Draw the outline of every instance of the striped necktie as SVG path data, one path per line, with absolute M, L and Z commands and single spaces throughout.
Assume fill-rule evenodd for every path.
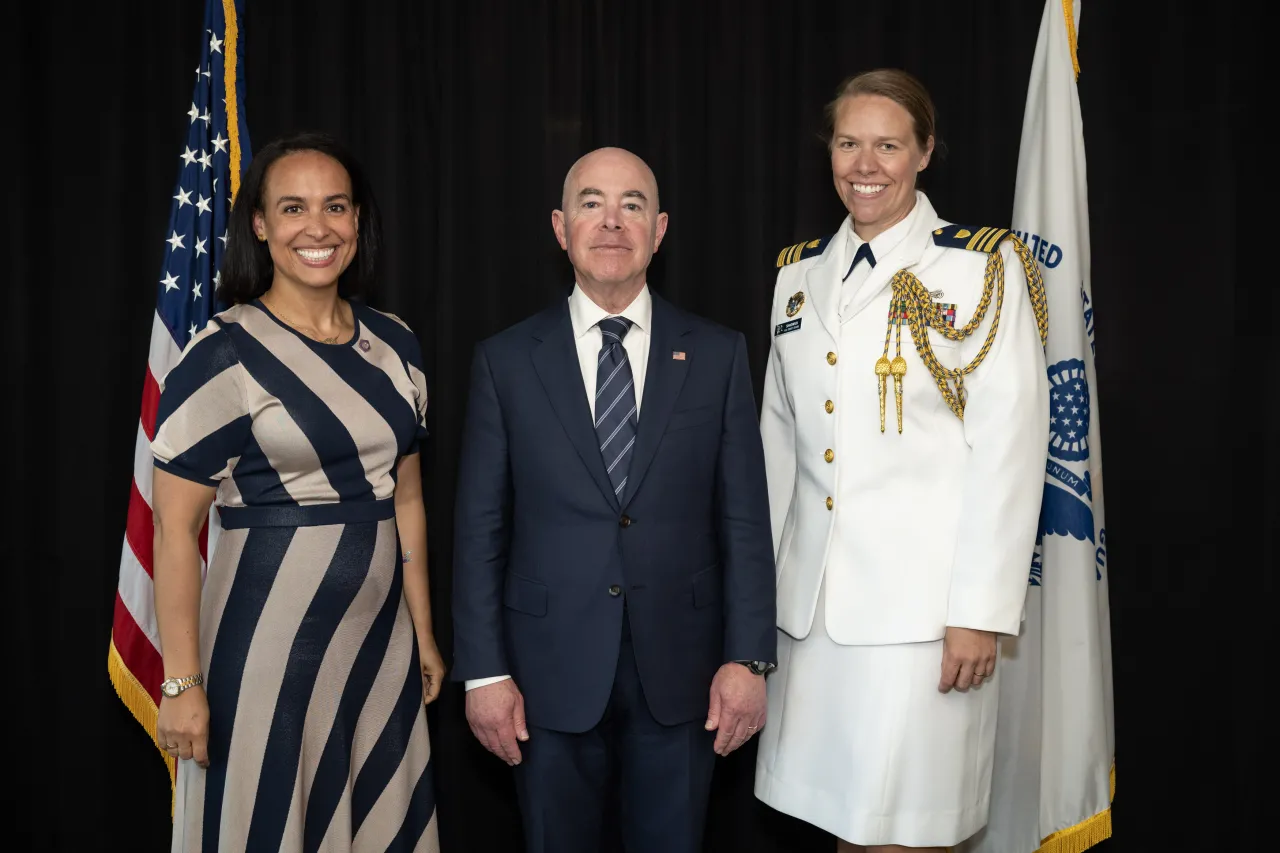
M 633 322 L 623 317 L 607 317 L 598 323 L 602 333 L 602 347 L 598 357 L 595 399 L 595 426 L 603 459 L 616 496 L 621 500 L 626 485 L 628 472 L 638 427 L 637 406 L 633 376 L 623 341 Z

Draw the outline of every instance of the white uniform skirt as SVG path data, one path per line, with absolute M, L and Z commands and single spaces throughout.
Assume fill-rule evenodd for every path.
M 824 579 L 811 632 L 801 641 L 779 631 L 778 670 L 768 678 L 768 719 L 761 733 L 754 793 L 764 803 L 857 845 L 951 846 L 969 837 L 987 823 L 999 689 L 999 669 L 977 689 L 939 693 L 943 641 L 879 646 L 841 646 L 832 641 L 826 631 Z

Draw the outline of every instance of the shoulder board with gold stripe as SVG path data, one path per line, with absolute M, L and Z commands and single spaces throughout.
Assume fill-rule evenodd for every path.
M 776 264 L 778 268 L 822 253 L 831 236 L 826 237 L 796 244 L 785 248 L 778 255 Z
M 1010 230 L 1005 228 L 985 227 L 978 228 L 953 224 L 937 229 L 933 232 L 935 244 L 943 247 L 963 249 L 987 253 L 993 252 Z

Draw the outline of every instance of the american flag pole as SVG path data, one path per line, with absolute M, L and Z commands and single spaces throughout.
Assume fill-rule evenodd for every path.
M 155 305 L 134 453 L 133 473 L 108 657 L 108 674 L 119 697 L 154 740 L 163 669 L 153 596 L 153 534 L 151 496 L 153 462 L 151 451 L 161 384 L 187 344 L 223 306 L 215 304 L 219 267 L 226 244 L 227 223 L 231 205 L 251 156 L 244 107 L 239 23 L 245 0 L 206 0 L 200 62 L 197 67 L 186 138 L 171 202 Z M 217 512 L 213 510 L 199 540 L 203 566 L 217 541 Z M 176 778 L 176 761 L 157 747 L 168 768 L 172 787 Z

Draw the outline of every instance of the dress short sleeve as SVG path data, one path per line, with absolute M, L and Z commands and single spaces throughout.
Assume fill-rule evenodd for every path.
M 406 335 L 405 354 L 406 369 L 415 390 L 415 405 L 418 417 L 418 421 L 415 436 L 409 446 L 406 455 L 419 452 L 421 443 L 425 441 L 429 434 L 426 424 L 428 401 L 428 394 L 420 344 L 415 334 Z
M 163 379 L 154 437 L 151 448 L 157 469 L 213 487 L 230 475 L 250 436 L 252 421 L 248 410 L 241 366 L 230 338 L 215 319 L 187 345 L 178 362 Z

